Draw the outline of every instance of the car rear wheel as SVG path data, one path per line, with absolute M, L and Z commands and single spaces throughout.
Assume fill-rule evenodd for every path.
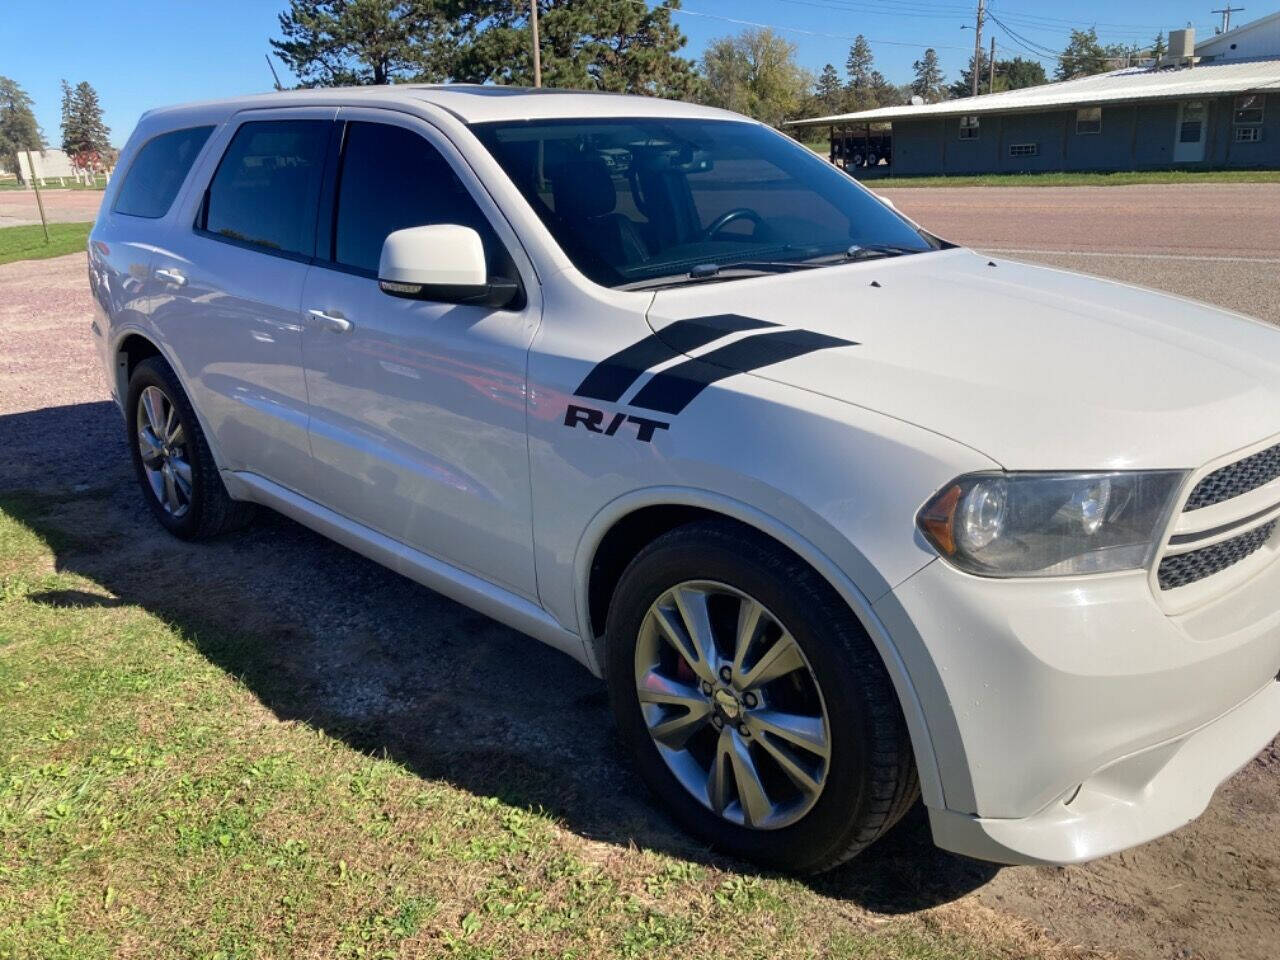
M 126 403 L 126 421 L 129 432 L 130 450 L 138 480 L 153 515 L 171 533 L 183 539 L 204 539 L 240 526 L 252 515 L 252 505 L 232 500 L 225 489 L 197 418 L 171 367 L 160 357 L 152 357 L 140 362 L 131 375 Z
M 607 673 L 617 722 L 636 756 L 639 773 L 683 827 L 720 850 L 776 868 L 814 873 L 834 866 L 868 846 L 902 817 L 919 792 L 905 725 L 888 674 L 857 619 L 826 582 L 798 558 L 750 530 L 714 520 L 671 530 L 644 549 L 624 572 L 611 605 L 606 634 Z

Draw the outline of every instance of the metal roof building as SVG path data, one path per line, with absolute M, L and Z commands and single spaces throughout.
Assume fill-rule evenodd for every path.
M 894 175 L 951 174 L 1077 170 L 1114 170 L 1189 167 L 1280 168 L 1280 12 L 1194 45 L 1182 30 L 1170 33 L 1171 47 L 1178 43 L 1178 53 L 1155 65 L 1133 67 L 1074 80 L 925 105 L 902 105 L 794 122 L 793 126 L 826 126 L 832 131 L 832 160 L 855 161 L 868 151 L 856 145 L 873 142 L 890 157 Z M 892 124 L 891 148 L 883 137 L 872 138 L 870 124 Z

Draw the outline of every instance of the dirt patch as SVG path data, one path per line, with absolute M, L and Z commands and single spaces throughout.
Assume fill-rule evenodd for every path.
M 244 682 L 277 717 L 310 722 L 366 750 L 385 751 L 415 772 L 553 811 L 569 829 L 609 844 L 633 843 L 696 858 L 705 856 L 658 813 L 618 755 L 602 685 L 567 658 L 269 513 L 249 530 L 205 545 L 187 545 L 162 534 L 147 512 L 128 466 L 121 423 L 92 350 L 84 259 L 79 256 L 0 267 L 0 319 L 7 333 L 0 378 L 0 495 L 24 490 L 14 509 L 55 547 L 59 567 L 85 574 L 108 590 L 111 598 L 54 596 L 50 603 L 100 605 L 111 600 L 139 605 L 185 628 L 205 655 Z M 899 914 L 947 904 L 936 916 L 954 927 L 1026 929 L 1033 954 L 1053 954 L 1052 941 L 1143 960 L 1270 960 L 1280 939 L 1280 742 L 1222 787 L 1204 818 L 1162 840 L 1081 868 L 996 868 L 936 851 L 920 811 L 864 856 L 810 885 L 835 908 Z

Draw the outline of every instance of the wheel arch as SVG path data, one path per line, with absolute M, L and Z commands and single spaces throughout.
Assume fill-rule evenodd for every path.
M 867 596 L 830 556 L 798 531 L 757 508 L 721 494 L 692 488 L 664 487 L 636 491 L 610 502 L 596 514 L 583 533 L 575 558 L 575 576 L 580 633 L 595 672 L 602 673 L 603 619 L 615 586 L 630 559 L 648 543 L 673 528 L 701 518 L 728 519 L 765 536 L 809 565 L 833 588 L 855 614 L 875 646 L 893 683 L 909 732 L 923 796 L 928 806 L 944 806 L 941 779 L 923 706 L 903 658 Z
M 226 483 L 229 477 L 223 469 L 224 462 L 217 444 L 216 436 L 199 407 L 191 390 L 184 369 L 161 344 L 158 339 L 142 329 L 131 326 L 120 331 L 112 349 L 114 364 L 113 371 L 121 410 L 127 418 L 126 406 L 130 379 L 138 364 L 151 357 L 158 357 L 170 366 L 193 409 L 213 458 Z

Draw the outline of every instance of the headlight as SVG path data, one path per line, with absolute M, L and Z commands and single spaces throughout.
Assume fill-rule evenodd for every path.
M 959 568 L 974 574 L 996 577 L 1029 576 L 1066 576 L 1142 568 L 1149 564 L 1185 473 L 1178 471 L 1145 472 L 973 474 L 948 484 L 924 506 L 917 519 L 920 530 L 940 553 Z

